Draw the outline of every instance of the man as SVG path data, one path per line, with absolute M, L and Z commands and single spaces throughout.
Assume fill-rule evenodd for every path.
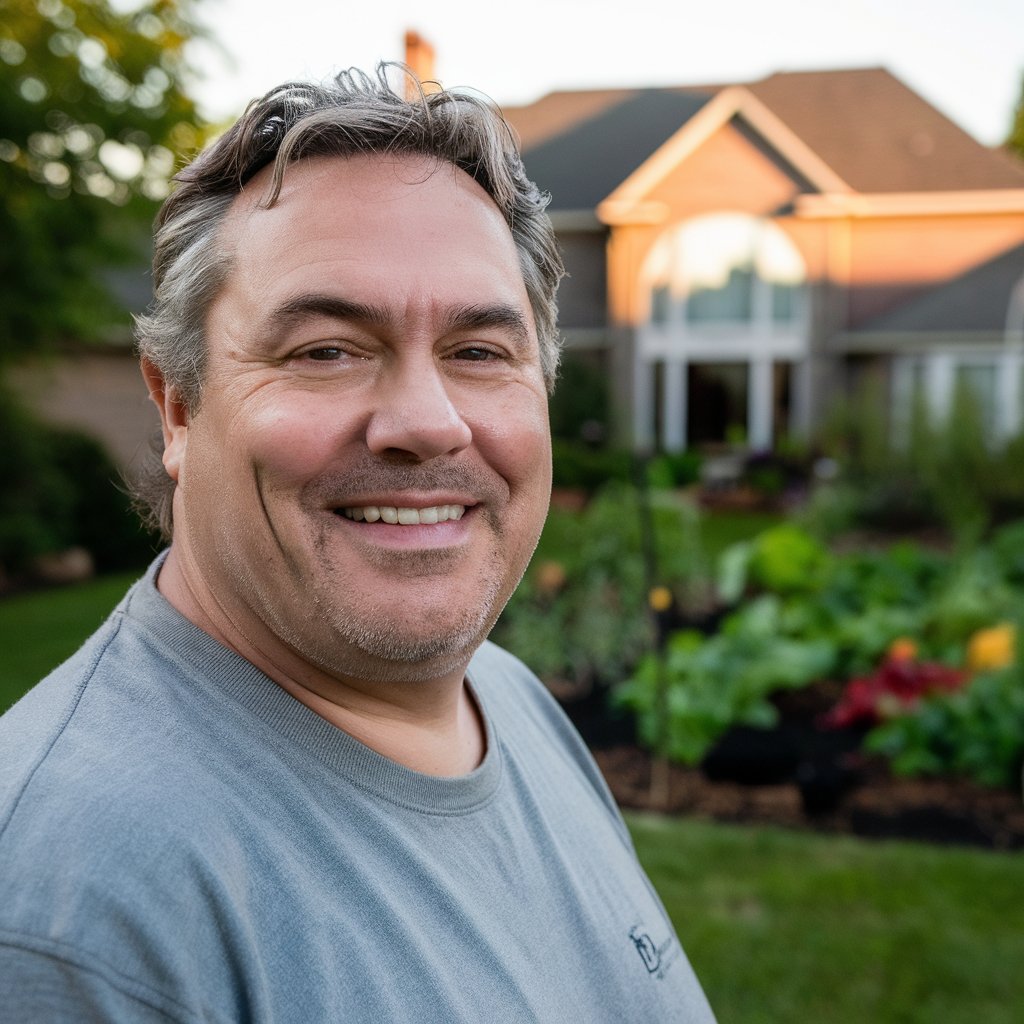
M 710 1011 L 591 758 L 539 683 L 516 661 L 484 640 L 535 550 L 551 488 L 546 396 L 557 362 L 554 295 L 562 269 L 542 197 L 525 177 L 505 124 L 482 102 L 441 92 L 411 104 L 390 91 L 381 70 L 379 81 L 351 72 L 329 87 L 283 86 L 252 106 L 229 133 L 185 171 L 157 221 L 154 311 L 138 324 L 142 369 L 163 424 L 162 466 L 146 493 L 172 544 L 85 647 L 16 706 L 0 725 L 0 1013 L 13 1021 L 258 1022 L 711 1021 Z

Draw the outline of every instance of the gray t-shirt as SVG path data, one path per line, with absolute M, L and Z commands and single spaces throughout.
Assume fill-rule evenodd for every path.
M 489 643 L 473 658 L 468 676 L 487 723 L 487 752 L 483 763 L 467 777 L 439 778 L 416 773 L 384 758 L 310 711 L 250 664 L 183 619 L 155 590 L 155 566 L 82 649 L 0 720 L 0 1019 L 22 1022 L 428 1022 L 708 1022 L 714 1019 L 664 911 L 635 858 L 626 829 L 588 752 L 541 684 L 514 658 Z

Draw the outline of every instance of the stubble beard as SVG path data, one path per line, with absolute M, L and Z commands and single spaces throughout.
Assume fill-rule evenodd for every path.
M 480 570 L 473 589 L 480 597 L 456 614 L 451 604 L 436 608 L 436 615 L 422 616 L 414 623 L 379 603 L 354 609 L 349 602 L 340 607 L 337 599 L 344 582 L 332 587 L 330 577 L 323 591 L 318 588 L 312 595 L 313 611 L 337 642 L 321 652 L 325 668 L 347 674 L 355 673 L 372 682 L 420 682 L 463 669 L 492 628 L 510 593 L 496 558 L 492 557 Z M 448 560 L 442 553 L 418 552 L 401 556 L 406 561 L 405 572 L 410 569 L 409 562 L 415 562 L 420 574 L 439 574 Z
M 458 609 L 463 595 L 452 593 L 449 601 L 442 582 L 434 587 L 443 595 L 424 612 L 422 598 L 415 621 L 397 609 L 391 593 L 367 599 L 364 582 L 351 578 L 350 567 L 337 564 L 332 553 L 336 540 L 331 527 L 323 524 L 312 540 L 316 571 L 304 572 L 299 564 L 291 563 L 309 611 L 304 624 L 280 622 L 274 631 L 291 633 L 290 644 L 305 659 L 331 675 L 382 683 L 421 682 L 462 670 L 488 634 L 524 573 L 537 537 L 518 565 L 498 555 L 509 544 L 494 508 L 503 507 L 506 495 L 495 491 L 493 481 L 462 468 L 390 465 L 369 459 L 337 479 L 321 479 L 307 489 L 302 502 L 313 521 L 320 520 L 334 493 L 340 494 L 451 486 L 483 497 L 483 506 L 478 510 L 492 536 L 491 550 L 481 561 L 468 588 L 477 597 Z M 362 552 L 380 579 L 393 578 L 401 591 L 401 581 L 452 578 L 465 553 L 447 550 Z

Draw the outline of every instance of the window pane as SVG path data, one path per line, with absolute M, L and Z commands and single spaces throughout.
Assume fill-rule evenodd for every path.
M 654 288 L 652 292 L 651 317 L 652 323 L 662 325 L 668 324 L 671 319 L 671 295 L 668 287 L 663 285 Z
M 694 323 L 750 321 L 752 313 L 753 271 L 749 264 L 741 267 L 735 266 L 730 269 L 724 285 L 718 288 L 701 288 L 693 290 L 688 297 L 686 309 L 687 320 Z

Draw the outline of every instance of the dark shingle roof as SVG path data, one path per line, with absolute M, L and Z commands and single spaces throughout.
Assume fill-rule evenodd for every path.
M 1024 162 L 983 146 L 883 67 L 834 71 L 778 73 L 746 87 L 764 103 L 852 188 L 861 193 L 951 191 L 1024 187 Z
M 1024 188 L 1024 160 L 981 145 L 883 67 L 809 72 L 781 72 L 745 86 L 854 190 L 865 193 L 949 191 Z M 529 105 L 504 111 L 520 135 L 529 173 L 554 194 L 555 208 L 582 208 L 586 197 L 591 207 L 604 198 L 725 84 L 661 89 L 620 89 L 553 92 Z
M 943 285 L 939 286 L 897 308 L 871 320 L 857 330 L 855 334 L 921 332 L 1003 332 L 1012 291 L 1024 277 L 1024 244 L 1020 244 Z
M 638 167 L 637 154 L 650 155 L 674 134 L 711 98 L 708 94 L 659 90 L 644 90 L 630 95 L 560 133 L 523 152 L 526 170 L 540 187 L 552 193 L 552 209 L 592 209 Z

